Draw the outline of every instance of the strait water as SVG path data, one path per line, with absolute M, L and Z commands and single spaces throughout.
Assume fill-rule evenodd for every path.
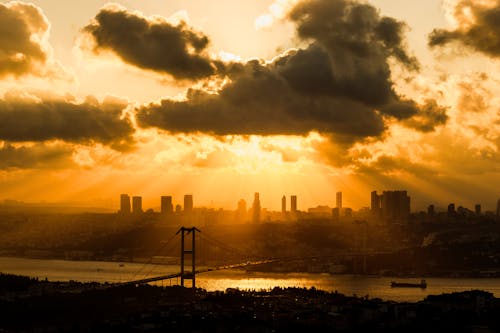
M 496 297 L 500 297 L 500 279 L 488 278 L 426 278 L 428 288 L 423 290 L 419 288 L 390 288 L 390 282 L 395 278 L 364 276 L 299 273 L 249 273 L 239 270 L 228 270 L 224 271 L 210 272 L 197 275 L 197 286 L 209 291 L 222 290 L 229 288 L 252 289 L 270 289 L 276 286 L 285 287 L 314 287 L 318 289 L 329 291 L 337 291 L 346 295 L 368 296 L 372 298 L 377 297 L 385 300 L 406 301 L 419 301 L 430 295 L 477 289 L 492 292 Z M 0 272 L 35 277 L 52 281 L 65 281 L 74 280 L 84 282 L 122 282 L 160 275 L 179 272 L 179 266 L 130 263 L 83 261 L 45 260 L 37 259 L 11 258 L 0 257 Z M 155 283 L 165 286 L 178 284 L 178 279 Z M 397 278 L 398 281 L 419 282 L 419 279 L 405 279 Z

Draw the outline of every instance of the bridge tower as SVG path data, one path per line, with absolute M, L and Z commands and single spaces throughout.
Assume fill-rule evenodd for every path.
M 195 236 L 196 232 L 202 232 L 195 227 L 187 228 L 182 226 L 176 234 L 181 234 L 181 270 L 180 274 L 181 280 L 181 286 L 184 287 L 184 280 L 191 280 L 193 291 L 195 288 L 195 277 L 196 273 L 195 254 L 195 244 L 196 246 Z M 185 270 L 185 264 L 186 254 L 191 260 L 191 270 Z M 187 247 L 186 246 L 185 238 L 189 235 L 191 235 L 191 248 Z

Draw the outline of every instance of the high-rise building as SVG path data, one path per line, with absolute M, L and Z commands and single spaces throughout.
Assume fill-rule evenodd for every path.
M 448 206 L 447 213 L 449 217 L 455 216 L 456 214 L 455 208 L 455 204 L 454 203 L 450 203 Z
M 244 199 L 240 199 L 238 202 L 238 211 L 241 212 L 245 213 L 247 209 L 246 206 L 246 201 Z
M 339 208 L 333 208 L 332 211 L 332 218 L 334 222 L 339 222 L 340 220 L 340 212 Z
M 476 204 L 475 207 L 475 214 L 478 216 L 482 215 L 481 214 L 481 210 L 482 212 L 481 206 L 480 204 Z
M 296 213 L 297 211 L 297 197 L 296 195 L 292 195 L 291 198 L 291 211 L 292 213 Z
M 162 214 L 171 213 L 173 212 L 172 196 L 162 196 L 161 199 L 161 212 Z
M 130 198 L 128 194 L 121 194 L 120 199 L 120 213 L 122 213 L 127 214 L 131 212 L 131 207 Z
M 342 208 L 342 192 L 337 192 L 336 195 L 336 209 L 337 207 L 340 211 Z
M 135 213 L 141 213 L 143 212 L 142 207 L 142 197 L 140 196 L 134 196 L 132 199 L 132 212 Z
M 407 219 L 410 214 L 410 198 L 407 194 L 407 191 L 384 191 L 381 198 L 381 206 L 382 216 L 386 219 L 394 220 Z
M 379 195 L 378 196 L 377 191 L 372 191 L 371 194 L 371 212 L 373 216 L 379 217 L 381 212 L 381 195 Z
M 255 224 L 256 223 L 260 222 L 260 218 L 261 210 L 260 199 L 259 194 L 257 191 L 254 195 L 254 199 L 252 207 L 252 220 Z
M 238 202 L 237 209 L 237 213 L 236 211 L 237 216 L 237 220 L 241 222 L 245 221 L 247 217 L 247 207 L 246 202 L 244 199 L 240 199 Z
M 193 208 L 193 195 L 184 195 L 184 212 L 192 212 Z
M 372 215 L 378 217 L 382 217 L 387 220 L 397 221 L 400 220 L 405 220 L 409 217 L 410 213 L 410 204 L 411 200 L 406 191 L 385 191 L 379 196 L 375 190 L 371 194 L 371 211 Z
M 435 206 L 431 204 L 431 205 L 428 206 L 427 213 L 428 216 L 433 217 L 435 214 Z
M 498 199 L 497 204 L 497 216 L 500 216 L 500 199 Z
M 282 213 L 286 213 L 286 196 L 283 196 L 281 200 L 281 209 Z

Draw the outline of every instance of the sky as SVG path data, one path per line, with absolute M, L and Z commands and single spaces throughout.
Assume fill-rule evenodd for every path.
M 255 191 L 260 193 L 262 207 L 278 210 L 282 195 L 297 195 L 299 210 L 320 205 L 334 205 L 336 191 L 343 191 L 344 205 L 356 209 L 368 206 L 372 190 L 407 190 L 412 198 L 412 210 L 423 210 L 431 203 L 443 209 L 450 203 L 471 208 L 478 203 L 493 211 L 500 196 L 500 114 L 499 110 L 500 66 L 500 0 L 377 0 L 365 1 L 343 0 L 188 0 L 68 1 L 42 0 L 29 2 L 0 1 L 0 199 L 31 201 L 83 201 L 117 208 L 120 193 L 143 196 L 144 208 L 158 208 L 160 195 L 172 195 L 175 203 L 182 203 L 183 194 L 193 194 L 195 206 L 234 209 L 241 197 L 250 205 Z

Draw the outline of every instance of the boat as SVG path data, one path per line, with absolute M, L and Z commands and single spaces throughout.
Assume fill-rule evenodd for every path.
M 391 283 L 391 287 L 394 288 L 419 288 L 423 289 L 427 288 L 427 284 L 425 280 L 421 280 L 420 283 L 414 283 L 400 282 L 392 281 Z

